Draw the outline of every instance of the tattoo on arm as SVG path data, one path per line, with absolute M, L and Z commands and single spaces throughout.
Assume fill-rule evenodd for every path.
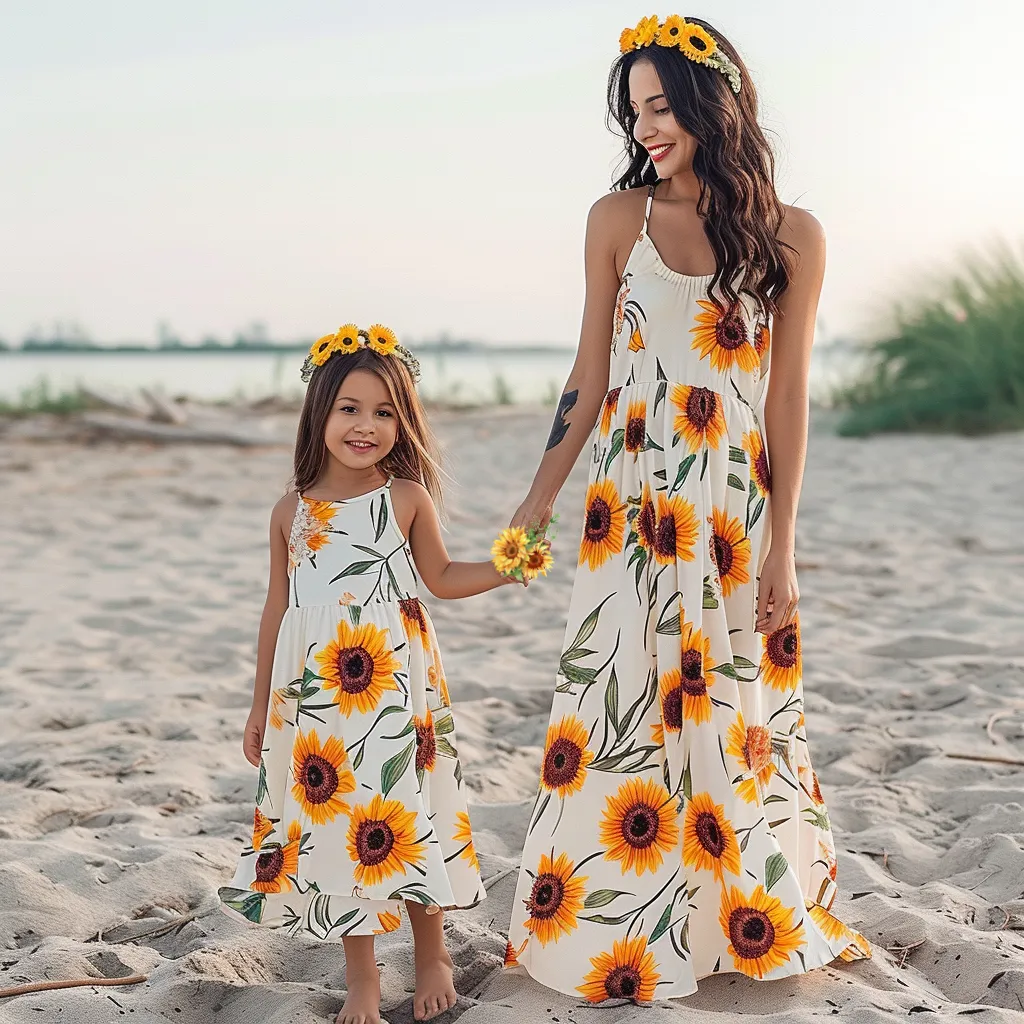
M 578 389 L 562 393 L 545 450 L 549 450 L 558 445 L 564 438 L 569 428 L 569 424 L 565 420 L 565 415 L 575 406 L 578 395 Z

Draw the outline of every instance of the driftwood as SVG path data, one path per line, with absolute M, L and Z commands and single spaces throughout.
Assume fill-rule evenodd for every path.
M 163 395 L 158 392 L 145 388 L 141 388 L 140 393 L 150 408 L 150 419 L 156 422 L 183 425 L 187 422 L 188 418 L 186 413 L 181 407 L 170 401 Z
M 83 413 L 79 421 L 99 433 L 118 439 L 146 441 L 161 443 L 196 443 L 229 444 L 239 446 L 264 446 L 282 443 L 279 439 L 264 437 L 214 427 L 184 426 L 136 420 L 99 413 Z
M 12 987 L 0 989 L 0 998 L 41 991 L 84 986 L 121 986 L 141 983 L 146 981 L 148 976 L 143 974 L 135 974 L 122 977 L 110 978 L 88 978 L 46 981 L 30 983 Z
M 138 417 L 147 415 L 147 408 L 142 403 L 92 387 L 80 384 L 78 388 L 79 394 L 91 404 L 125 414 Z

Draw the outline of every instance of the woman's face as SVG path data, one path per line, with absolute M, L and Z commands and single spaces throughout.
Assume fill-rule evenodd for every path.
M 670 108 L 658 75 L 652 63 L 647 60 L 639 60 L 631 68 L 629 74 L 630 104 L 637 117 L 633 130 L 635 140 L 649 152 L 658 177 L 666 179 L 681 172 L 690 170 L 697 147 L 697 140 L 678 124 Z
M 380 377 L 366 369 L 357 369 L 347 374 L 339 389 L 325 427 L 325 444 L 329 451 L 342 465 L 351 470 L 363 470 L 374 466 L 391 451 L 397 439 L 398 425 L 397 415 L 387 386 Z

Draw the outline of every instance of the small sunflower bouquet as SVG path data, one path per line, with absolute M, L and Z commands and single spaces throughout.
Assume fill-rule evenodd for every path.
M 494 543 L 491 550 L 492 562 L 500 574 L 524 582 L 534 579 L 539 575 L 546 575 L 554 561 L 551 555 L 551 537 L 547 536 L 548 529 L 558 521 L 555 515 L 546 527 L 511 527 L 504 529 Z

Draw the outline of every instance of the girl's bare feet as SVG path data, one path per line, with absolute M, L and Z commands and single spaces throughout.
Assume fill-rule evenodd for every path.
M 453 981 L 453 964 L 442 943 L 440 955 L 416 955 L 416 986 L 414 998 L 414 1016 L 416 1020 L 428 1020 L 442 1013 L 456 1005 L 457 997 Z
M 347 994 L 345 1002 L 336 1019 L 336 1024 L 384 1024 L 380 1015 L 380 979 L 374 953 L 373 935 L 344 938 L 346 961 L 346 978 Z
M 414 1017 L 417 1021 L 428 1020 L 455 1006 L 457 997 L 453 982 L 453 964 L 445 946 L 443 931 L 443 914 L 438 907 L 427 908 L 420 904 L 407 901 L 406 905 L 414 935 L 416 983 L 414 999 Z

